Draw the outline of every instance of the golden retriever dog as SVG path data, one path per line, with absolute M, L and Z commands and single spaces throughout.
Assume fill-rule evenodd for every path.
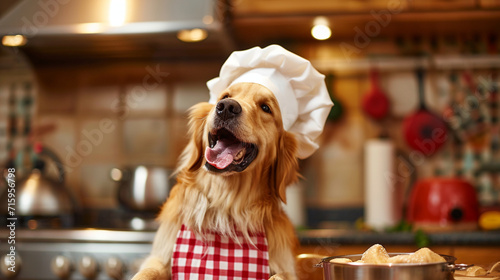
M 282 201 L 286 203 L 285 188 L 298 179 L 298 164 L 296 156 L 297 142 L 292 134 L 284 130 L 279 105 L 273 93 L 259 83 L 235 83 L 220 94 L 216 104 L 200 103 L 190 108 L 189 121 L 189 141 L 181 156 L 177 172 L 177 183 L 172 190 L 158 217 L 160 225 L 153 243 L 151 255 L 146 259 L 133 279 L 177 279 L 172 273 L 171 262 L 178 233 L 182 226 L 188 228 L 197 234 L 203 235 L 207 231 L 217 232 L 218 235 L 236 238 L 236 232 L 240 232 L 248 240 L 252 233 L 263 232 L 267 240 L 268 262 L 271 279 L 296 279 L 294 249 L 297 242 L 293 226 L 282 208 Z

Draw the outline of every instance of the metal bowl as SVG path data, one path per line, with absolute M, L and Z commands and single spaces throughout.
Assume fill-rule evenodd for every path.
M 114 168 L 111 172 L 111 178 L 118 183 L 118 191 L 117 196 L 119 204 L 129 210 L 157 212 L 168 196 L 171 188 L 175 185 L 175 179 L 171 178 L 172 170 L 159 166 L 150 166 L 138 165 L 140 166 L 128 167 L 122 169 Z
M 393 264 L 372 264 L 354 263 L 362 258 L 362 254 L 347 255 L 324 258 L 317 266 L 323 268 L 324 280 L 453 280 L 453 275 L 455 270 L 461 270 L 467 268 L 469 265 L 455 264 L 456 258 L 452 256 L 444 255 L 440 255 L 447 261 L 445 262 L 414 264 L 401 263 Z M 352 263 L 333 263 L 329 261 L 335 258 L 348 258 L 352 260 Z M 406 255 L 411 253 L 389 253 L 390 257 L 398 255 Z

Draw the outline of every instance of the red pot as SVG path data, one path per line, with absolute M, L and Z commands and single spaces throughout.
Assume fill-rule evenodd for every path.
M 409 197 L 407 212 L 407 219 L 417 227 L 430 229 L 449 228 L 476 229 L 479 213 L 479 207 L 476 190 L 470 183 L 465 180 L 458 178 L 430 178 L 418 181 L 414 186 Z

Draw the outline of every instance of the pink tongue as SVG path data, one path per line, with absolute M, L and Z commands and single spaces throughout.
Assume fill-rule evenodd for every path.
M 242 147 L 241 143 L 232 143 L 234 142 L 228 143 L 223 140 L 219 140 L 214 148 L 207 147 L 205 151 L 205 157 L 207 162 L 218 169 L 223 169 L 230 165 L 233 161 L 234 157 L 241 151 Z

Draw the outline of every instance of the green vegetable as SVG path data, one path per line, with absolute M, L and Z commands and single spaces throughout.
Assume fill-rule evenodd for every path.
M 428 247 L 430 244 L 430 240 L 428 236 L 423 230 L 420 229 L 415 232 L 415 242 L 418 248 Z

